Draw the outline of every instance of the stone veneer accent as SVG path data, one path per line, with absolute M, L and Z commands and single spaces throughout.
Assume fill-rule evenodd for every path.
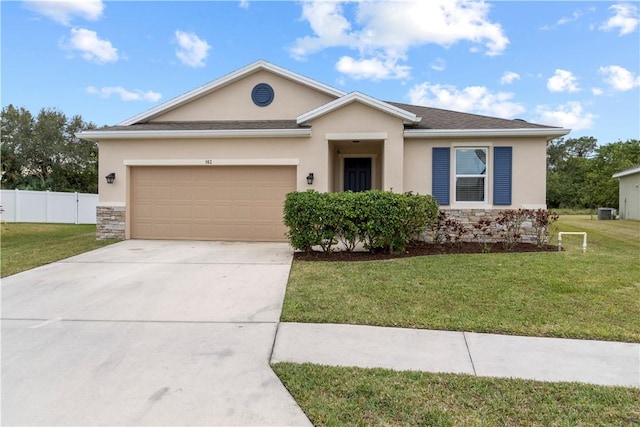
M 96 236 L 98 240 L 107 239 L 125 239 L 125 206 L 97 206 L 97 219 Z
M 498 229 L 499 225 L 495 221 L 502 211 L 508 209 L 441 209 L 450 217 L 454 218 L 464 225 L 466 232 L 462 240 L 464 242 L 477 242 L 477 240 L 473 235 L 473 225 L 481 219 L 487 218 L 492 220 L 493 236 L 489 238 L 483 237 L 488 242 L 497 242 Z M 521 224 L 522 243 L 537 243 L 531 220 L 526 220 Z M 432 232 L 428 231 L 423 235 L 425 242 L 433 242 Z M 548 242 L 548 234 L 546 239 Z

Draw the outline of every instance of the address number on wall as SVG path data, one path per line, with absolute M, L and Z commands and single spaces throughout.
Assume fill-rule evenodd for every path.
M 212 165 L 213 163 L 214 162 L 210 159 L 206 159 L 208 160 L 204 160 L 204 163 L 207 165 Z

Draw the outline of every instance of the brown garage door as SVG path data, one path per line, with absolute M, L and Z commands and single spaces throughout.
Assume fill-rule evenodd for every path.
M 155 239 L 235 240 L 240 241 L 286 241 L 284 226 L 282 220 L 285 195 L 296 189 L 296 168 L 291 166 L 221 166 L 155 167 L 133 167 L 131 171 L 131 238 Z

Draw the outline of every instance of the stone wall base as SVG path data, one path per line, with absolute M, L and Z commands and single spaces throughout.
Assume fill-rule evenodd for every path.
M 499 234 L 501 226 L 495 222 L 500 215 L 503 209 L 440 209 L 445 212 L 448 218 L 453 218 L 463 225 L 465 229 L 461 241 L 464 242 L 494 243 L 500 241 Z M 536 235 L 531 220 L 525 220 L 521 226 L 521 243 L 537 243 Z M 478 238 L 474 234 L 474 229 L 473 224 L 477 224 L 480 219 L 486 219 L 491 221 L 490 227 L 492 235 L 488 237 L 480 232 Z M 425 241 L 430 243 L 434 242 L 434 231 L 428 231 L 422 236 Z M 545 238 L 545 243 L 548 242 L 548 234 Z
M 97 217 L 96 236 L 98 240 L 107 239 L 125 239 L 125 207 L 97 206 Z

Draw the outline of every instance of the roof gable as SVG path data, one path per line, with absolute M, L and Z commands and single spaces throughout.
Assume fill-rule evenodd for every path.
M 365 105 L 401 119 L 408 124 L 416 124 L 422 119 L 411 112 L 369 96 L 358 92 L 352 92 L 348 94 L 297 117 L 297 123 L 302 124 L 334 111 L 354 102 L 358 102 Z
M 272 64 L 263 60 L 259 60 L 224 76 L 170 100 L 140 114 L 118 123 L 118 126 L 126 126 L 142 122 L 146 122 L 180 107 L 239 80 L 262 70 L 266 71 L 278 76 L 310 88 L 331 97 L 337 98 L 345 95 L 345 92 L 308 78 Z

